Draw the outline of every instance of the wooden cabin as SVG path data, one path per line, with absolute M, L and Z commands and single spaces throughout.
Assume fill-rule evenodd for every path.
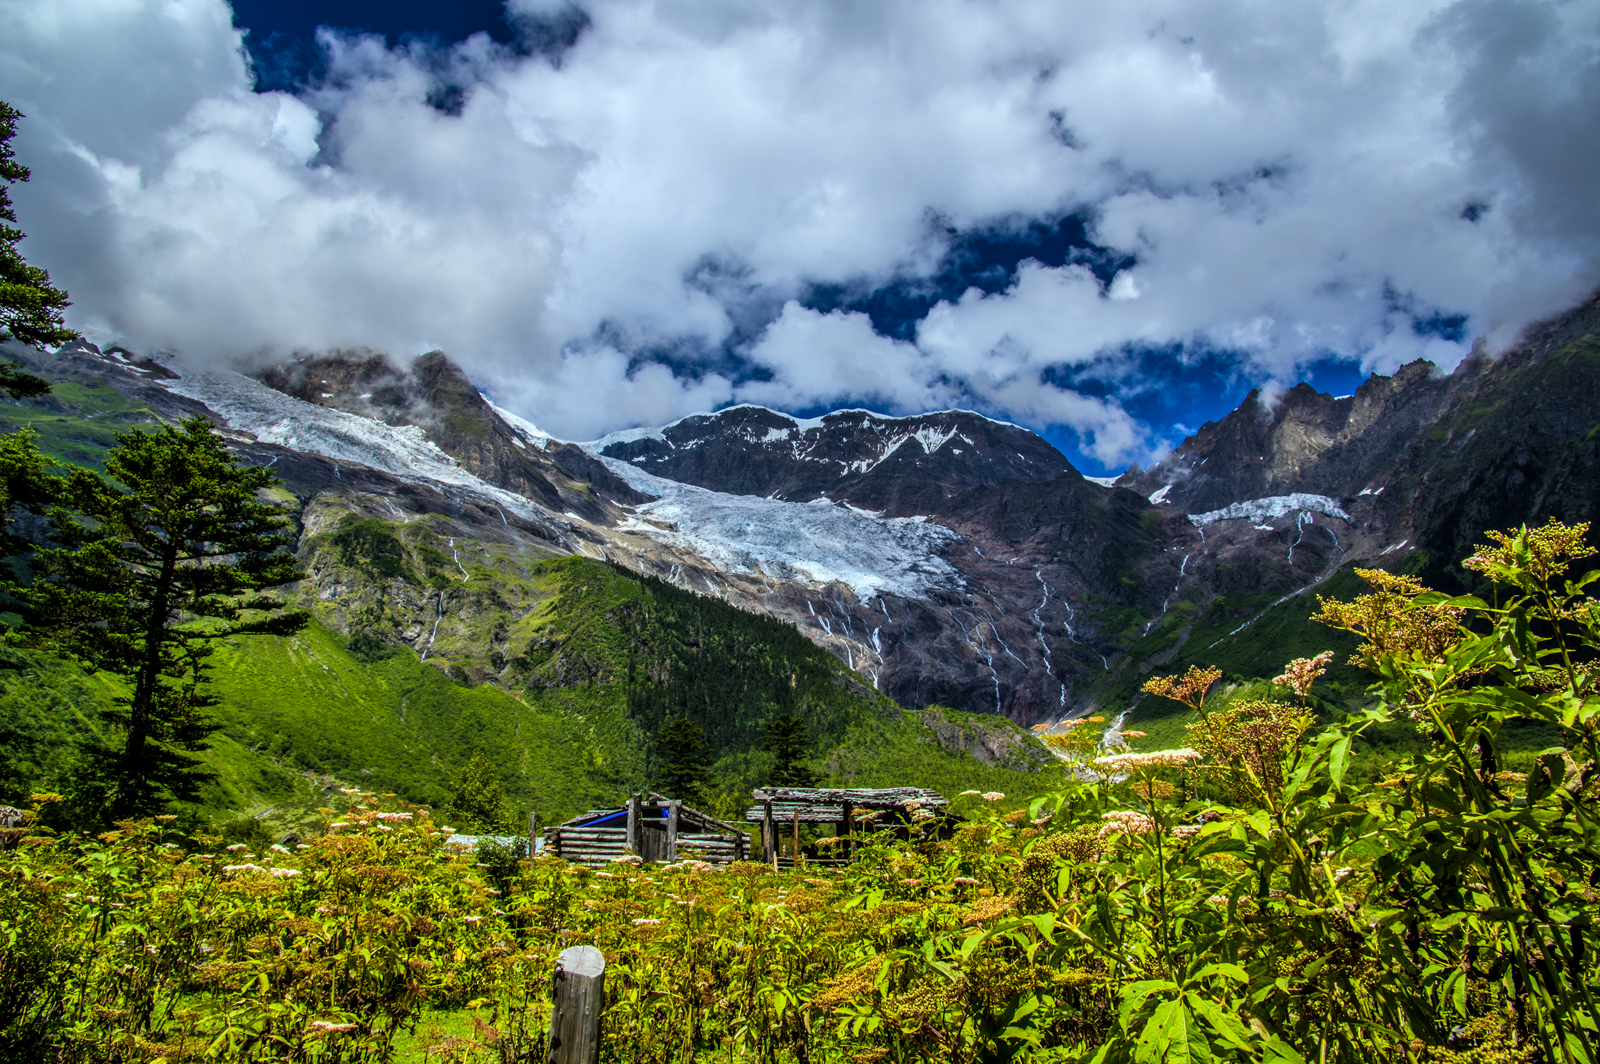
M 769 787 L 751 791 L 756 803 L 746 811 L 744 820 L 761 825 L 762 853 L 776 867 L 794 865 L 795 855 L 802 852 L 802 826 L 811 831 L 832 824 L 835 838 L 842 840 L 825 853 L 814 845 L 815 854 L 806 859 L 817 864 L 840 864 L 850 859 L 850 837 L 860 832 L 889 829 L 909 838 L 912 823 L 937 819 L 941 836 L 948 835 L 956 818 L 947 811 L 948 801 L 937 792 L 919 788 L 890 788 L 886 789 Z
M 595 868 L 634 854 L 645 861 L 701 860 L 716 866 L 746 859 L 750 840 L 744 830 L 721 821 L 655 793 L 631 796 L 626 807 L 592 810 L 546 831 L 543 853 Z

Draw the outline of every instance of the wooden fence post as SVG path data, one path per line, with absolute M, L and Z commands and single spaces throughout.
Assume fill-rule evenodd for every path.
M 682 804 L 681 800 L 669 800 L 666 834 L 666 846 L 665 861 L 674 863 L 677 859 L 677 838 L 680 812 Z
M 628 851 L 636 855 L 640 854 L 639 843 L 639 837 L 641 813 L 640 795 L 634 794 L 629 797 L 626 820 L 626 844 Z
M 764 856 L 771 864 L 775 872 L 778 866 L 777 845 L 777 834 L 773 819 L 773 804 L 771 798 L 765 798 L 763 802 L 763 842 Z
M 854 804 L 848 801 L 844 801 L 842 809 L 843 815 L 841 828 L 842 841 L 838 845 L 844 859 L 849 860 L 853 843 L 852 836 L 854 832 Z
M 547 1064 L 598 1064 L 600 1045 L 600 1020 L 604 1007 L 603 981 L 605 960 L 598 948 L 588 945 L 571 947 L 561 952 L 553 978 L 552 1009 Z

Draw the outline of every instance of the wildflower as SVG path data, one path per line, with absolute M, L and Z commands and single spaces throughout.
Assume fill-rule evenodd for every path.
M 956 885 L 973 886 L 978 885 L 979 881 L 975 878 L 962 876 L 963 877 L 956 877 L 953 881 Z
M 444 826 L 439 829 L 443 832 L 454 834 L 457 830 L 456 828 L 448 826 Z
M 345 821 L 335 822 L 329 825 L 330 829 L 342 828 L 349 826 L 349 822 Z
M 660 919 L 650 918 L 636 918 L 631 921 L 636 925 L 656 925 L 662 922 Z
M 1001 792 L 987 792 L 981 796 L 985 801 L 993 802 L 1001 800 L 1005 798 L 1005 794 Z
M 1103 818 L 1106 822 L 1101 828 L 1098 834 L 1103 837 L 1119 834 L 1146 834 L 1155 828 L 1154 822 L 1147 815 L 1131 810 L 1120 810 L 1103 814 Z
M 1052 817 L 1049 813 L 1033 820 L 1032 823 L 1037 826 L 1042 826 L 1051 821 Z
M 223 871 L 231 873 L 236 872 L 252 871 L 266 873 L 268 870 L 260 866 L 253 864 L 236 865 L 224 866 Z
M 643 859 L 637 855 L 630 854 L 616 859 L 616 863 L 636 865 L 643 863 Z
M 376 814 L 379 819 L 388 820 L 411 820 L 413 815 L 409 812 L 381 812 Z
M 1202 829 L 1203 825 L 1195 824 L 1187 824 L 1173 827 L 1170 832 L 1173 837 L 1180 838 L 1188 838 L 1198 834 Z
M 274 868 L 266 870 L 275 877 L 296 877 L 301 875 L 300 871 L 295 869 Z
M 241 851 L 247 848 L 246 844 L 237 843 L 225 847 L 229 851 Z
M 921 884 L 922 880 L 918 878 L 903 878 L 899 881 L 901 885 L 912 886 L 916 886 Z
M 981 793 L 977 790 L 963 790 L 959 796 L 977 796 Z
M 1124 730 L 1119 733 L 1123 739 L 1143 738 L 1147 737 L 1147 732 L 1136 730 Z
M 269 848 L 273 851 L 287 855 L 291 852 L 288 848 L 280 844 L 274 844 Z
M 476 923 L 481 921 L 483 917 L 476 915 L 464 917 L 464 922 L 471 923 Z
M 1325 651 L 1313 658 L 1301 658 L 1293 660 L 1286 666 L 1284 674 L 1274 678 L 1272 682 L 1277 685 L 1290 687 L 1302 698 L 1308 697 L 1312 685 L 1315 679 L 1324 674 L 1333 657 L 1333 650 Z
M 342 1032 L 352 1030 L 357 1026 L 353 1023 L 341 1024 L 318 1020 L 320 1021 L 313 1021 L 309 1024 L 310 1028 L 320 1031 L 327 1032 Z
M 1093 764 L 1100 766 L 1108 772 L 1123 772 L 1146 769 L 1181 767 L 1192 761 L 1200 759 L 1201 754 L 1190 748 L 1180 748 L 1175 750 L 1107 755 L 1094 759 Z
M 1171 676 L 1151 679 L 1142 686 L 1143 691 L 1177 701 L 1204 715 L 1203 705 L 1206 693 L 1213 684 L 1222 677 L 1220 668 L 1210 667 L 1203 669 L 1192 665 L 1182 677 Z

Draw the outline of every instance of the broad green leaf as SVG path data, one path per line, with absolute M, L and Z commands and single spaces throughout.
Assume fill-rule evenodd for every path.
M 1249 979 L 1246 973 L 1240 966 L 1226 962 L 1216 962 L 1207 965 L 1194 974 L 1193 979 L 1197 981 L 1213 976 L 1219 976 L 1230 979 L 1240 983 L 1248 984 Z
M 1128 1028 L 1132 1018 L 1142 1007 L 1148 998 L 1153 994 L 1164 991 L 1177 989 L 1177 984 L 1168 980 L 1146 980 L 1130 984 L 1121 990 L 1121 1002 L 1118 1009 L 1118 1021 L 1124 1029 Z

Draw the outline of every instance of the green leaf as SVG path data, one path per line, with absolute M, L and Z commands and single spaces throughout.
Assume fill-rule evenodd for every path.
M 1341 786 L 1347 767 L 1351 743 L 1351 736 L 1342 736 L 1332 744 L 1329 756 L 1329 777 L 1332 784 L 1335 788 Z
M 1216 962 L 1207 965 L 1194 974 L 1193 980 L 1197 981 L 1213 976 L 1219 976 L 1230 979 L 1243 984 L 1248 984 L 1249 978 L 1245 971 L 1239 966 L 1231 963 L 1223 962 Z
M 1169 980 L 1146 980 L 1130 984 L 1121 990 L 1122 1001 L 1118 1009 L 1118 1022 L 1124 1029 L 1128 1028 L 1132 1018 L 1140 1009 L 1151 995 L 1158 992 L 1177 989 L 1177 984 Z
M 1194 1010 L 1207 1024 L 1227 1041 L 1236 1047 L 1247 1050 L 1252 1049 L 1249 1029 L 1242 1021 L 1216 1003 L 1198 996 L 1191 996 L 1189 1000 Z
M 1270 1039 L 1262 1045 L 1262 1064 L 1307 1064 L 1306 1060 L 1292 1047 L 1278 1039 Z

